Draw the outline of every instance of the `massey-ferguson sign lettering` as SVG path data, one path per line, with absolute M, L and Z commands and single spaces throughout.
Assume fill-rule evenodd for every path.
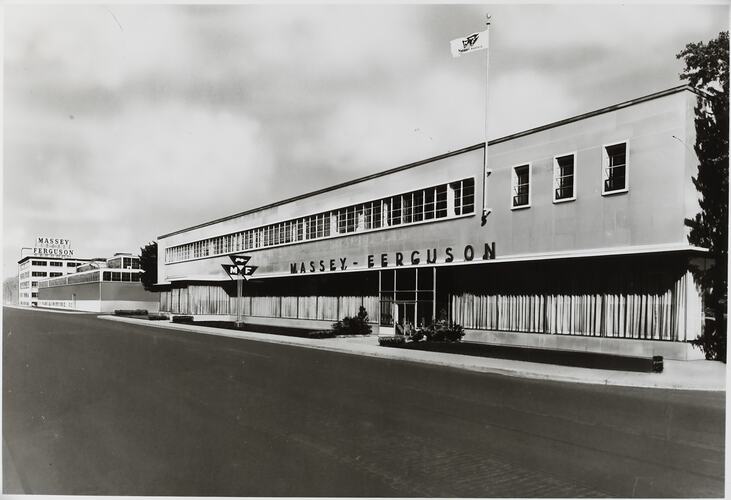
M 297 274 L 325 272 L 345 271 L 349 269 L 362 268 L 366 269 L 411 266 L 451 263 L 457 261 L 469 262 L 477 259 L 486 260 L 495 259 L 495 242 L 484 244 L 484 248 L 476 248 L 471 245 L 466 245 L 462 248 L 446 247 L 442 249 L 435 248 L 402 252 L 370 254 L 365 255 L 362 261 L 340 257 L 294 262 L 290 262 L 290 274 Z
M 74 251 L 71 247 L 70 240 L 61 238 L 37 237 L 34 244 L 33 251 L 33 255 L 41 257 L 45 256 L 52 257 L 74 257 Z

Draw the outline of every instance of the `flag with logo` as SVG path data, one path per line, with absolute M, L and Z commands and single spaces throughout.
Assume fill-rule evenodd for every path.
M 482 32 L 477 32 L 462 38 L 455 39 L 450 42 L 450 48 L 453 57 L 459 57 L 463 54 L 488 48 L 488 35 L 486 30 Z

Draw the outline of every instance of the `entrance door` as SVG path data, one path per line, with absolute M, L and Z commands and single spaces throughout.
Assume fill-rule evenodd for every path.
M 393 270 L 379 270 L 379 335 L 411 334 L 415 328 L 422 327 L 430 324 L 436 314 L 434 309 L 436 290 L 436 269 L 428 267 Z
M 416 319 L 415 315 L 416 309 L 416 303 L 413 301 L 394 301 L 394 316 L 395 334 L 408 335 L 413 334 L 416 323 Z

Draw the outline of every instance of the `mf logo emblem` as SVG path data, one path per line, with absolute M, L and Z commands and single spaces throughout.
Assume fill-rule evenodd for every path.
M 251 258 L 250 256 L 242 255 L 231 255 L 229 256 L 233 264 L 221 264 L 223 268 L 232 279 L 236 278 L 245 280 L 254 274 L 258 266 L 252 266 L 246 265 Z
M 463 49 L 468 49 L 473 47 L 479 38 L 480 33 L 475 33 L 473 34 L 468 36 L 462 40 L 463 45 Z

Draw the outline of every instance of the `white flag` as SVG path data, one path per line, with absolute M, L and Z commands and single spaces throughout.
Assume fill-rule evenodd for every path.
M 465 37 L 452 40 L 450 43 L 451 52 L 453 57 L 458 57 L 463 54 L 474 51 L 486 49 L 488 48 L 488 36 L 487 31 L 474 33 Z

